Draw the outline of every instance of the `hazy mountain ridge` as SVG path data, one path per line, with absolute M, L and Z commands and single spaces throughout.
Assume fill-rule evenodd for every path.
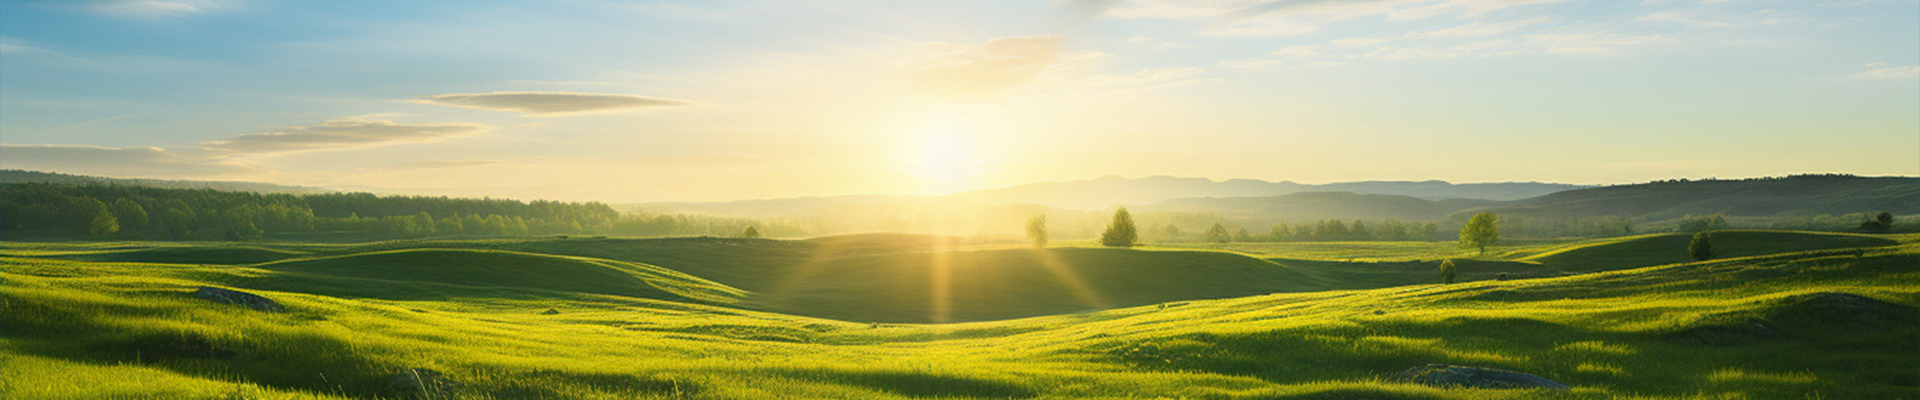
M 1142 205 L 1189 198 L 1269 197 L 1311 192 L 1347 192 L 1366 195 L 1390 195 L 1421 199 L 1463 199 L 1514 200 L 1591 186 L 1552 183 L 1518 182 L 1454 184 L 1444 181 L 1368 181 L 1321 184 L 1303 184 L 1286 181 L 1275 182 L 1247 179 L 1216 181 L 1211 179 L 1156 176 L 1128 179 L 1116 175 L 1089 180 L 1035 183 L 1004 188 L 979 190 L 939 196 L 847 196 L 741 200 L 725 202 L 652 202 L 626 205 L 653 212 L 685 212 L 758 217 L 788 217 L 814 214 L 847 206 L 884 205 L 966 205 L 1031 204 L 1066 210 L 1098 210 L 1121 205 Z
M 1741 217 L 1777 217 L 1850 214 L 1888 211 L 1902 215 L 1920 213 L 1920 177 L 1866 177 L 1846 175 L 1792 175 L 1794 176 L 1730 180 L 1676 180 L 1612 186 L 1567 191 L 1500 204 L 1489 208 L 1497 213 L 1571 218 L 1595 216 L 1623 216 L 1646 221 L 1666 220 L 1691 215 L 1722 214 Z M 1465 219 L 1460 214 L 1448 219 Z
M 340 190 L 316 187 L 282 185 L 270 183 L 243 181 L 204 181 L 137 178 L 117 178 L 49 172 L 8 169 L 0 171 L 0 183 L 11 184 L 36 183 L 46 183 L 76 185 L 86 185 L 90 184 L 135 186 L 174 189 L 208 189 L 222 191 L 296 194 L 311 194 L 340 192 Z

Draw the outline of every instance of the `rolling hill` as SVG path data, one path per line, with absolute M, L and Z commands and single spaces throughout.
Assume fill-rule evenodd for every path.
M 1865 177 L 1841 175 L 1798 175 L 1789 177 L 1731 180 L 1668 181 L 1571 190 L 1496 205 L 1489 208 L 1497 213 L 1572 218 L 1591 216 L 1624 216 L 1645 221 L 1667 220 L 1685 216 L 1718 214 L 1758 217 L 1832 215 L 1888 211 L 1903 215 L 1920 213 L 1920 178 L 1904 177 Z M 1463 215 L 1450 218 L 1464 220 Z
M 854 323 L 675 301 L 552 290 L 550 283 L 624 293 L 640 287 L 605 271 L 634 272 L 613 261 L 517 252 L 445 249 L 500 247 L 514 240 L 392 242 L 349 246 L 285 245 L 339 256 L 293 259 L 251 267 L 186 263 L 89 262 L 43 256 L 142 244 L 9 243 L 0 254 L 0 397 L 44 399 L 115 398 L 412 399 L 675 398 L 853 398 L 895 400 L 934 398 L 1123 398 L 1495 400 L 1505 399 L 1906 398 L 1919 389 L 1910 372 L 1920 368 L 1920 274 L 1920 236 L 1900 235 L 1895 243 L 1832 238 L 1825 250 L 1761 249 L 1759 255 L 1548 278 L 1244 296 L 1000 321 L 929 325 Z M 1433 387 L 1404 380 L 1398 372 L 1433 363 L 1522 371 L 1571 386 L 1570 390 Z M 887 264 L 924 270 L 925 248 L 897 238 L 851 237 L 831 276 L 867 274 Z M 188 296 L 198 285 L 232 285 L 283 303 L 289 311 L 271 314 Z M 431 298 L 328 296 L 329 284 L 411 283 L 442 292 Z M 1562 257 L 1620 259 L 1647 244 L 1629 240 L 1534 252 L 1540 262 Z M 1031 249 L 963 248 L 950 265 L 1021 264 Z M 1191 251 L 1134 251 L 1214 265 L 1243 262 Z M 483 266 L 504 259 L 569 282 L 531 280 L 512 270 Z M 769 257 L 822 244 L 782 240 L 760 254 Z M 1074 259 L 1098 261 L 1122 252 L 1060 248 Z M 405 273 L 387 269 L 457 269 L 482 264 L 476 274 Z M 703 245 L 756 247 L 741 240 Z M 1046 296 L 1044 292 L 1001 292 L 1012 296 Z M 1009 266 L 980 276 L 1014 273 Z M 874 301 L 843 306 L 887 307 Z M 1108 274 L 1154 273 L 1107 269 Z M 839 284 L 823 278 L 807 286 Z

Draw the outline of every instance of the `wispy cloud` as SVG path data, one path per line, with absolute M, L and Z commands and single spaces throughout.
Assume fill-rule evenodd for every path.
M 1920 77 L 1920 66 L 1913 66 L 1909 66 L 1887 67 L 1879 68 L 1848 75 L 1848 77 L 1860 79 L 1902 79 Z M 1881 63 L 1868 64 L 1868 67 L 1873 67 L 1885 65 Z
M 1730 27 L 1734 24 L 1724 22 L 1703 20 L 1679 11 L 1663 11 L 1635 18 L 1633 21 L 1640 22 L 1657 22 L 1674 23 L 1707 27 Z
M 86 0 L 78 3 L 79 7 L 86 12 L 113 17 L 133 19 L 157 19 L 201 14 L 217 9 L 233 5 L 234 1 L 206 0 Z
M 1146 69 L 1120 74 L 1103 74 L 1093 72 L 1115 56 L 1099 52 L 1069 52 L 1061 46 L 1064 38 L 1056 36 L 994 38 L 980 45 L 933 43 L 922 45 L 929 52 L 909 67 L 914 82 L 924 93 L 956 100 L 985 100 L 1007 95 L 1029 97 L 1047 97 L 1067 95 L 1130 96 L 1153 90 L 1205 82 L 1204 69 L 1193 67 Z
M 115 176 L 170 177 L 201 177 L 255 173 L 263 170 L 219 154 L 200 151 L 174 151 L 156 147 L 112 147 L 44 144 L 40 145 L 0 145 L 0 166 L 7 168 L 85 173 Z
M 1194 1 L 1162 0 L 1136 0 L 1113 6 L 1104 14 L 1118 18 L 1163 19 L 1202 19 L 1210 21 L 1200 33 L 1217 36 L 1274 36 L 1297 35 L 1315 32 L 1328 25 L 1364 17 L 1383 17 L 1389 20 L 1416 20 L 1445 15 L 1473 17 L 1504 9 L 1539 4 L 1556 3 L 1566 0 L 1337 0 L 1315 1 L 1258 0 Z
M 252 154 L 365 147 L 404 142 L 430 141 L 482 133 L 491 129 L 484 125 L 465 123 L 404 124 L 390 121 L 355 117 L 326 121 L 312 126 L 292 127 L 281 130 L 240 135 L 231 139 L 203 143 L 207 149 L 234 153 Z
M 690 102 L 623 94 L 580 93 L 576 92 L 491 92 L 487 93 L 463 93 L 436 95 L 407 101 L 418 103 L 487 110 L 517 112 L 532 116 L 558 116 L 610 111 L 692 105 Z

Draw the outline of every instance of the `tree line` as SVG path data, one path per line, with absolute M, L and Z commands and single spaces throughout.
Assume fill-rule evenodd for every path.
M 643 236 L 692 235 L 734 236 L 751 226 L 775 236 L 800 236 L 806 233 L 795 224 L 736 218 L 620 212 L 599 202 L 530 201 L 414 196 L 381 196 L 368 193 L 282 194 L 116 185 L 0 184 L 0 231 L 98 239 L 162 239 L 257 240 L 269 235 L 293 238 L 334 236 L 393 238 L 440 236 L 508 236 L 554 234 L 609 234 Z

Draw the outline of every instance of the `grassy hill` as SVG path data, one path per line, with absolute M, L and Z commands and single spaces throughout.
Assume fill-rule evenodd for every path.
M 1257 227 L 1280 221 L 1298 221 L 1328 219 L 1391 219 L 1415 221 L 1435 220 L 1460 211 L 1499 204 L 1495 201 L 1458 199 L 1433 200 L 1401 195 L 1377 194 L 1359 194 L 1347 192 L 1311 192 L 1265 197 L 1183 198 L 1135 207 L 1140 212 L 1167 212 L 1218 213 L 1232 218 L 1255 221 Z
M 635 289 L 590 264 L 631 272 L 617 261 L 502 251 L 446 250 L 447 242 L 366 246 L 294 246 L 347 254 L 247 266 L 176 263 L 94 262 L 53 257 L 94 246 L 8 243 L 0 257 L 0 399 L 128 398 L 417 399 L 839 398 L 1580 399 L 1896 399 L 1920 391 L 1912 372 L 1920 368 L 1920 237 L 1905 235 L 1895 244 L 1834 238 L 1827 245 L 1860 247 L 1783 252 L 1551 278 L 1264 295 L 1192 301 L 1002 321 L 931 325 L 852 323 L 683 302 L 551 290 L 552 285 L 596 285 L 598 293 Z M 434 287 L 443 296 L 427 299 L 328 296 L 281 278 L 304 277 L 311 282 L 417 282 L 421 275 L 389 268 L 456 268 L 506 259 L 548 273 L 609 282 L 528 282 L 509 269 L 490 269 Z M 1528 372 L 1572 386 L 1569 391 L 1436 388 L 1394 381 L 1395 372 L 1430 363 L 1474 365 Z M 281 282 L 272 288 L 241 286 L 287 305 L 289 313 L 268 313 L 198 300 L 186 294 L 202 284 Z M 868 249 L 836 260 L 826 277 L 895 265 L 925 271 L 916 262 L 938 253 Z M 1241 261 L 1207 252 L 1059 249 L 1063 258 L 1094 261 L 1126 252 L 1189 259 L 1209 265 Z M 1639 243 L 1628 240 L 1514 254 L 1534 262 L 1582 254 L 1619 258 Z M 1018 265 L 1036 251 L 969 248 L 948 254 L 956 265 Z M 819 245 L 791 240 L 757 252 L 768 257 Z M 1087 269 L 1110 276 L 1154 272 Z M 507 246 L 509 241 L 475 241 L 472 247 Z M 1016 267 L 996 266 L 991 274 L 1014 274 Z M 1090 287 L 1109 284 L 1087 275 Z M 1174 265 L 1181 272 L 1206 266 Z
M 289 260 L 253 265 L 252 267 L 294 276 L 320 276 L 353 280 L 346 294 L 380 298 L 416 298 L 422 294 L 417 286 L 392 286 L 385 290 L 367 290 L 381 286 L 368 281 L 379 281 L 512 289 L 526 289 L 695 302 L 740 303 L 741 291 L 676 271 L 645 265 L 606 260 L 493 250 L 437 249 L 429 248 L 385 251 Z M 270 276 L 265 280 L 284 280 L 289 278 Z
M 1496 213 L 1565 218 L 1592 216 L 1626 216 L 1645 221 L 1660 221 L 1691 215 L 1725 214 L 1729 216 L 1802 216 L 1890 211 L 1903 215 L 1916 212 L 1915 205 L 1920 203 L 1920 179 L 1909 177 L 1869 177 L 1826 175 L 1801 175 L 1788 177 L 1735 180 L 1670 181 L 1570 190 L 1512 202 L 1494 207 Z M 1465 216 L 1457 215 L 1449 219 L 1465 220 Z

